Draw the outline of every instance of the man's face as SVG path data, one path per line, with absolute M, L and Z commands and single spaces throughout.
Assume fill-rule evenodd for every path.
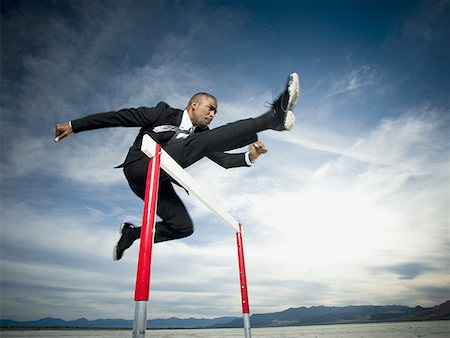
M 191 107 L 191 112 L 190 117 L 193 124 L 201 128 L 208 126 L 214 117 L 217 111 L 217 104 L 216 100 L 210 97 L 206 96 L 202 96 L 197 100 L 193 101 Z

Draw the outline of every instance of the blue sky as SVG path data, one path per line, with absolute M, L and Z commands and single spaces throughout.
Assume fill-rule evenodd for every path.
M 163 100 L 175 107 L 184 108 L 191 94 L 205 90 L 218 96 L 219 110 L 212 126 L 260 114 L 283 87 L 289 72 L 296 71 L 301 75 L 301 96 L 295 111 L 298 122 L 289 133 L 264 132 L 259 135 L 269 150 L 252 168 L 224 169 L 205 159 L 187 171 L 202 184 L 244 225 L 251 312 L 258 313 L 278 311 L 291 307 L 321 305 L 393 304 L 433 306 L 449 299 L 450 152 L 449 147 L 449 1 L 89 1 L 2 1 L 1 16 L 1 318 L 26 320 L 50 316 L 66 319 L 132 318 L 134 313 L 134 286 L 138 246 L 131 248 L 119 263 L 111 260 L 121 221 L 141 222 L 142 203 L 129 189 L 121 171 L 112 167 L 121 163 L 138 130 L 130 127 L 80 133 L 54 144 L 54 124 L 93 113 L 128 107 L 152 106 Z M 193 198 L 178 190 L 190 211 L 197 231 L 188 238 L 155 246 L 148 317 L 211 317 L 241 314 L 234 233 Z

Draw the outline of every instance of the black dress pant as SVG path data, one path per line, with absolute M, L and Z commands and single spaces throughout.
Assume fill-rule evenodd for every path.
M 155 242 L 159 242 L 186 237 L 192 234 L 194 230 L 192 221 L 182 201 L 176 193 L 168 176 L 161 171 L 160 175 L 158 195 L 157 206 L 157 215 L 163 220 L 156 223 Z M 128 165 L 124 169 L 125 175 L 133 192 L 144 201 L 145 195 L 145 186 L 149 159 L 145 157 L 137 161 Z M 136 239 L 140 237 L 140 227 L 134 235 Z

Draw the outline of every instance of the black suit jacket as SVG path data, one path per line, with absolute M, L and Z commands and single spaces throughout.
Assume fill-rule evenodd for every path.
M 150 108 L 146 107 L 123 109 L 116 111 L 95 114 L 71 121 L 74 133 L 102 128 L 117 127 L 141 127 L 139 133 L 129 151 L 123 164 L 118 167 L 123 167 L 146 156 L 141 150 L 142 139 L 144 134 L 148 134 L 159 144 L 164 147 L 175 133 L 174 131 L 154 132 L 153 129 L 158 126 L 167 125 L 179 126 L 182 120 L 183 110 L 171 108 L 168 104 L 161 102 L 155 107 Z M 244 153 L 234 154 L 219 152 L 214 152 L 206 156 L 223 167 L 227 168 L 243 166 L 248 166 L 245 159 Z M 203 129 L 196 127 L 195 133 L 207 131 L 209 128 Z

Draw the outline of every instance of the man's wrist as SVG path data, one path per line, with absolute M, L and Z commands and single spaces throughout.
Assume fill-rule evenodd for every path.
M 248 166 L 252 166 L 254 162 L 255 161 L 252 161 L 250 157 L 250 153 L 248 150 L 245 154 L 245 159 L 246 163 Z

